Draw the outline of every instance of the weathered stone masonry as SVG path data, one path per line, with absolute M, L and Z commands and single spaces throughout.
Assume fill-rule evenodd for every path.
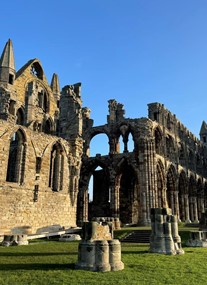
M 82 150 L 81 126 L 82 103 L 80 97 L 80 84 L 65 86 L 61 94 L 57 75 L 55 73 L 49 86 L 39 59 L 31 60 L 16 73 L 15 69 L 12 42 L 8 40 L 0 60 L 0 176 L 0 209 L 1 213 L 0 224 L 0 230 L 4 232 L 15 228 L 29 226 L 33 232 L 41 228 L 53 225 L 60 225 L 60 227 L 67 227 L 76 226 L 76 215 L 78 184 Z
M 152 103 L 148 105 L 148 118 L 130 119 L 124 117 L 124 113 L 123 105 L 118 103 L 114 100 L 109 100 L 109 114 L 107 118 L 107 124 L 93 128 L 93 120 L 90 119 L 89 112 L 84 112 L 88 115 L 84 118 L 84 126 L 86 126 L 83 133 L 84 143 L 84 148 L 80 181 L 78 216 L 79 220 L 87 220 L 94 216 L 110 216 L 119 218 L 123 224 L 128 223 L 147 225 L 150 224 L 150 209 L 168 207 L 172 209 L 172 214 L 177 216 L 180 221 L 189 222 L 196 222 L 201 218 L 201 214 L 207 206 L 207 151 L 206 146 L 207 130 L 206 123 L 203 122 L 200 133 L 201 140 L 199 140 L 168 110 L 161 103 Z M 97 134 L 107 134 L 109 145 L 109 154 L 104 156 L 97 154 L 96 157 L 90 157 L 90 142 Z M 89 181 L 92 175 L 94 176 L 93 197 L 93 201 L 88 205 L 88 189 Z M 134 147 L 132 152 L 128 152 L 128 140 L 131 133 Z M 120 153 L 120 142 L 123 141 L 124 149 L 123 153 Z M 102 168 L 96 171 L 97 166 Z
M 1 214 L 0 223 L 0 232 L 4 232 L 21 227 L 29 227 L 33 232 L 52 225 L 59 225 L 63 227 L 69 227 L 86 222 L 94 217 L 111 217 L 124 223 L 129 223 L 146 225 L 150 224 L 150 208 L 172 208 L 172 214 L 177 216 L 179 220 L 187 222 L 197 222 L 207 206 L 207 124 L 203 122 L 200 133 L 200 140 L 195 137 L 176 117 L 160 103 L 152 103 L 148 105 L 148 118 L 125 118 L 125 112 L 122 104 L 118 103 L 114 99 L 109 101 L 109 111 L 106 124 L 101 126 L 93 126 L 93 121 L 90 117 L 90 109 L 82 108 L 81 91 L 81 83 L 64 86 L 61 91 L 57 74 L 53 74 L 51 84 L 47 82 L 41 63 L 38 59 L 32 59 L 16 72 L 12 43 L 10 39 L 6 44 L 0 60 L 0 210 Z M 107 155 L 98 154 L 94 157 L 90 157 L 90 149 L 91 139 L 100 134 L 105 134 L 108 139 L 109 150 Z M 89 201 L 89 182 L 92 176 L 94 180 L 93 193 L 93 201 Z M 129 152 L 129 140 L 132 136 L 133 150 Z M 124 145 L 121 153 L 120 144 Z

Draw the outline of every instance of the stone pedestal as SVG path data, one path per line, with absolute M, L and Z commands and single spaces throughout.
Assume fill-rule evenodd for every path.
M 28 242 L 27 235 L 4 235 L 4 238 L 1 244 L 1 245 L 6 247 L 11 246 L 24 245 L 28 245 Z
M 169 254 L 167 255 L 183 254 L 184 252 L 181 246 L 181 239 L 178 233 L 177 217 L 172 215 L 171 213 L 171 209 L 167 208 L 154 208 L 152 209 L 151 210 L 151 219 L 152 233 L 150 239 L 150 252 L 154 253 Z
M 115 240 L 110 240 L 108 241 L 109 247 L 109 262 L 111 267 L 111 271 L 117 271 L 122 270 L 124 269 L 124 265 L 122 261 L 121 260 L 121 245 L 119 241 L 120 240 L 113 239 Z
M 94 265 L 95 271 L 99 271 L 103 272 L 110 271 L 111 269 L 111 267 L 109 263 L 109 246 L 107 241 L 105 240 L 99 240 L 95 241 L 95 263 Z
M 121 246 L 119 241 L 112 238 L 113 234 L 111 224 L 103 223 L 102 222 L 98 223 L 99 222 L 92 222 L 84 223 L 83 228 L 83 232 L 82 236 L 83 240 L 79 243 L 78 254 L 78 261 L 75 266 L 77 270 L 78 269 L 86 270 L 99 272 L 116 271 L 124 269 L 124 265 L 121 259 Z
M 207 248 L 207 232 L 201 231 L 198 231 L 194 232 L 190 232 L 190 238 L 187 242 L 187 246 L 194 247 L 202 247 Z

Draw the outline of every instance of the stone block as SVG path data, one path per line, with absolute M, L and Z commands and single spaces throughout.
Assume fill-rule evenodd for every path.
M 181 245 L 181 239 L 178 233 L 178 227 L 177 220 L 176 216 L 171 215 L 171 209 L 165 208 L 153 208 L 155 209 L 151 209 L 152 231 L 150 239 L 150 252 L 154 253 L 169 254 L 167 255 L 183 254 L 184 252 Z

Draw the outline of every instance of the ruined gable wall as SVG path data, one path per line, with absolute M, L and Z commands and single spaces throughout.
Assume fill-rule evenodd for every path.
M 62 226 L 76 226 L 76 202 L 72 205 L 69 193 L 68 194 L 69 184 L 69 170 L 67 156 L 70 151 L 70 145 L 64 140 L 54 136 L 47 135 L 43 133 L 36 133 L 26 128 L 21 126 L 21 128 L 25 134 L 27 147 L 25 169 L 24 181 L 22 185 L 12 182 L 7 182 L 6 178 L 10 141 L 11 136 L 20 126 L 10 124 L 0 119 L 0 185 L 0 210 L 2 214 L 1 220 L 0 229 L 11 228 L 19 226 L 31 226 L 34 233 L 39 228 L 51 225 L 58 224 Z M 50 154 L 53 145 L 57 140 L 61 143 L 65 152 L 64 167 L 63 190 L 58 192 L 53 192 L 51 188 L 48 186 L 50 166 Z M 41 157 L 42 161 L 40 173 L 36 175 L 36 157 Z M 39 185 L 38 198 L 36 202 L 34 200 L 34 195 L 35 185 Z
M 17 96 L 17 100 L 22 102 L 22 104 L 25 104 L 25 97 L 27 90 L 28 86 L 27 86 L 29 82 L 34 81 L 36 81 L 43 86 L 47 91 L 49 95 L 50 106 L 50 110 L 49 112 L 50 116 L 53 116 L 57 108 L 57 104 L 54 97 L 51 89 L 49 85 L 45 76 L 43 74 L 43 80 L 38 79 L 38 78 L 31 74 L 31 64 L 26 68 L 22 74 L 18 76 L 14 82 L 14 87 L 16 91 Z

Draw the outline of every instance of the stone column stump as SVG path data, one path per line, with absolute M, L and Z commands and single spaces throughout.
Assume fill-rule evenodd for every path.
M 108 241 L 109 247 L 109 262 L 111 266 L 111 271 L 117 271 L 122 270 L 124 269 L 124 265 L 122 261 L 121 260 L 121 245 L 119 241 L 120 240 L 115 239 L 114 240 L 110 240 Z
M 151 219 L 152 233 L 150 239 L 150 247 L 149 251 L 153 253 L 158 253 L 172 255 L 179 254 L 183 254 L 184 252 L 181 246 L 181 239 L 178 233 L 178 230 L 177 217 L 173 215 L 172 216 L 171 209 L 167 208 L 152 208 L 151 211 Z
M 83 240 L 79 243 L 78 254 L 78 261 L 75 266 L 76 269 L 80 269 L 99 272 L 116 271 L 124 269 L 124 265 L 121 259 L 121 246 L 119 241 L 113 239 L 113 227 L 111 221 L 107 222 L 102 219 L 98 221 L 100 222 L 95 221 L 89 222 L 84 222 L 82 229 L 82 236 Z

